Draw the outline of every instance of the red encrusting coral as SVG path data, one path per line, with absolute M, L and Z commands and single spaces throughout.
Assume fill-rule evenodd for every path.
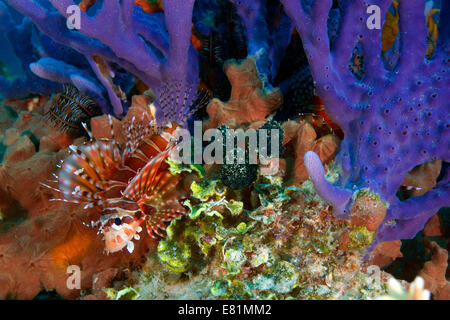
M 450 282 L 446 278 L 446 273 L 448 262 L 448 251 L 442 248 L 435 242 L 431 242 L 425 241 L 425 246 L 432 251 L 432 256 L 431 260 L 425 263 L 423 269 L 419 272 L 419 276 L 422 276 L 425 281 L 425 288 L 429 290 L 433 295 L 434 299 L 441 300 L 450 300 Z
M 1 165 L 0 172 L 1 197 L 0 206 L 4 219 L 0 226 L 0 298 L 33 299 L 42 289 L 51 290 L 56 289 L 59 294 L 67 298 L 75 298 L 79 296 L 80 290 L 92 287 L 93 276 L 112 267 L 126 266 L 132 261 L 136 261 L 150 248 L 154 248 L 157 243 L 146 236 L 136 247 L 133 254 L 104 256 L 104 243 L 94 229 L 88 228 L 82 224 L 98 214 L 95 209 L 84 210 L 81 205 L 58 202 L 48 202 L 51 197 L 49 190 L 38 184 L 50 178 L 59 160 L 65 157 L 67 145 L 81 143 L 85 138 L 74 140 L 68 135 L 46 125 L 43 115 L 46 99 L 41 99 L 29 112 L 29 102 L 19 103 L 5 102 L 12 109 L 2 108 L 0 112 L 1 122 L 9 127 L 9 144 L 6 150 L 8 154 L 16 154 L 13 160 L 6 158 Z M 80 289 L 67 287 L 67 269 L 68 265 L 78 265 L 81 270 L 81 284 Z M 24 144 L 23 136 L 34 143 L 29 153 L 19 152 Z
M 145 233 L 141 234 L 141 240 L 137 242 L 132 253 L 105 254 L 105 242 L 96 230 L 85 225 L 102 217 L 101 209 L 94 205 L 90 208 L 83 208 L 87 205 L 96 201 L 86 202 L 86 194 L 80 197 L 71 194 L 70 188 L 65 188 L 66 194 L 83 203 L 69 203 L 61 201 L 50 201 L 55 196 L 51 190 L 42 186 L 41 182 L 52 184 L 48 181 L 61 159 L 71 159 L 66 163 L 89 169 L 87 162 L 73 162 L 80 156 L 75 153 L 67 157 L 67 147 L 72 144 L 72 149 L 81 150 L 80 154 L 96 158 L 102 169 L 87 171 L 97 179 L 92 185 L 80 176 L 64 176 L 83 190 L 89 190 L 92 195 L 96 189 L 91 189 L 96 183 L 105 190 L 97 189 L 98 199 L 109 199 L 110 194 L 121 198 L 120 188 L 108 189 L 111 184 L 107 179 L 128 182 L 139 169 L 145 166 L 147 159 L 142 159 L 128 155 L 126 165 L 131 169 L 120 173 L 110 161 L 123 159 L 124 155 L 123 145 L 129 147 L 137 146 L 150 158 L 154 158 L 168 143 L 162 136 L 167 137 L 176 127 L 168 128 L 165 135 L 155 134 L 148 131 L 149 135 L 142 137 L 132 133 L 132 127 L 141 127 L 152 119 L 148 96 L 136 96 L 128 114 L 121 122 L 113 118 L 114 132 L 120 133 L 114 144 L 111 135 L 111 128 L 106 117 L 97 117 L 91 122 L 92 131 L 96 134 L 93 141 L 86 141 L 85 137 L 75 139 L 47 125 L 44 115 L 46 99 L 40 99 L 29 113 L 28 102 L 21 103 L 5 102 L 11 109 L 0 109 L 0 130 L 4 133 L 2 141 L 8 141 L 6 153 L 0 168 L 0 209 L 4 218 L 0 226 L 0 298 L 32 299 L 43 289 L 50 290 L 55 289 L 62 296 L 68 298 L 78 298 L 81 290 L 93 287 L 94 280 L 105 271 L 115 268 L 122 268 L 140 259 L 150 249 L 155 248 L 157 242 Z M 67 267 L 71 265 L 79 266 L 81 270 L 81 288 L 70 289 L 67 285 Z M 128 224 L 134 226 L 131 218 L 122 218 L 123 225 Z M 179 199 L 181 194 L 176 190 L 172 190 L 173 199 Z M 104 297 L 98 290 L 94 292 L 96 297 Z M 167 173 L 167 164 L 163 163 L 162 171 Z M 102 179 L 96 175 L 99 170 L 104 175 Z M 130 138 L 136 142 L 134 144 L 126 143 Z M 158 185 L 158 192 L 166 188 Z M 101 151 L 105 157 L 98 157 Z M 114 235 L 112 229 L 107 235 Z M 116 152 L 108 153 L 110 148 Z M 113 276 L 104 281 L 113 280 Z

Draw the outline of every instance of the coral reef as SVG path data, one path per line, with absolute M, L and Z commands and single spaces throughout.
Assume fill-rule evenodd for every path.
M 82 22 L 78 30 L 71 30 L 66 27 L 66 20 L 70 15 L 65 9 L 74 4 L 73 0 L 63 1 L 50 1 L 52 7 L 42 5 L 36 1 L 29 3 L 13 0 L 7 2 L 35 23 L 40 31 L 59 43 L 68 44 L 82 54 L 89 63 L 93 71 L 107 91 L 114 113 L 118 116 L 123 116 L 125 111 L 121 101 L 111 86 L 102 74 L 101 67 L 113 64 L 119 65 L 130 73 L 138 77 L 148 85 L 156 90 L 158 96 L 166 94 L 164 90 L 167 81 L 179 83 L 180 89 L 170 93 L 169 98 L 191 91 L 196 92 L 196 86 L 198 82 L 197 69 L 197 63 L 193 50 L 190 46 L 190 30 L 193 4 L 193 0 L 184 2 L 174 1 L 164 1 L 164 15 L 157 12 L 150 15 L 143 11 L 140 6 L 135 6 L 133 0 L 118 3 L 113 1 L 105 1 L 101 10 L 92 16 L 81 11 L 81 18 Z M 100 67 L 95 60 L 96 56 L 106 62 Z M 182 108 L 183 104 L 181 100 L 173 102 L 178 108 Z M 127 46 L 123 46 L 121 40 L 127 38 Z M 107 72 L 115 74 L 109 67 Z M 59 66 L 58 71 L 65 69 Z M 159 104 L 160 100 L 155 101 Z
M 104 243 L 96 231 L 85 226 L 96 214 L 91 210 L 82 210 L 84 206 L 51 201 L 52 196 L 48 189 L 39 184 L 51 178 L 58 162 L 66 156 L 66 148 L 71 144 L 77 145 L 85 141 L 84 137 L 73 140 L 69 135 L 47 125 L 44 116 L 46 99 L 37 104 L 31 112 L 19 105 L 2 106 L 0 110 L 2 128 L 1 141 L 6 149 L 0 169 L 1 200 L 0 207 L 4 217 L 1 223 L 0 286 L 0 298 L 32 299 L 43 289 L 49 290 L 56 289 L 61 296 L 68 298 L 78 298 L 82 290 L 90 290 L 96 276 L 112 268 L 128 266 L 130 262 L 139 260 L 148 248 L 156 247 L 154 242 L 146 238 L 138 244 L 132 255 L 104 255 Z M 82 266 L 81 289 L 70 289 L 66 286 L 68 265 Z M 22 105 L 27 106 L 30 102 Z
M 342 250 L 339 246 L 339 236 L 348 228 L 345 221 L 332 218 L 330 208 L 315 192 L 310 181 L 305 182 L 300 188 L 282 186 L 280 177 L 267 176 L 257 181 L 250 201 L 237 202 L 229 198 L 233 193 L 217 181 L 205 180 L 194 181 L 191 186 L 192 197 L 187 204 L 190 208 L 190 214 L 172 222 L 168 229 L 168 239 L 159 243 L 157 255 L 149 255 L 141 273 L 137 273 L 125 282 L 115 282 L 115 293 L 131 285 L 139 294 L 138 299 L 165 298 L 205 299 L 212 297 L 226 299 L 275 299 L 288 298 L 311 299 L 350 299 L 373 298 L 385 292 L 384 286 L 387 276 L 374 266 L 364 265 L 360 259 L 365 250 L 357 248 Z M 329 179 L 337 179 L 336 167 L 329 170 Z
M 450 6 L 446 1 L 373 0 L 380 11 L 369 18 L 369 2 L 362 0 L 28 0 L 0 0 L 0 40 L 6 44 L 0 51 L 0 299 L 47 299 L 62 298 L 91 300 L 190 299 L 297 299 L 302 300 L 409 299 L 413 300 L 450 299 L 448 278 L 449 222 L 449 119 L 448 114 Z M 81 278 L 72 284 L 71 271 Z
M 325 103 L 328 114 L 343 130 L 345 136 L 336 159 L 342 165 L 343 173 L 337 187 L 324 181 L 320 162 L 313 156 L 307 153 L 304 158 L 308 171 L 320 194 L 331 203 L 337 216 L 349 216 L 352 194 L 359 189 L 368 188 L 390 204 L 386 216 L 377 233 L 375 242 L 410 238 L 423 228 L 426 222 L 439 208 L 448 204 L 448 174 L 444 175 L 433 189 L 422 196 L 412 198 L 402 202 L 396 196 L 396 192 L 409 170 L 422 163 L 439 159 L 449 161 L 448 119 L 437 116 L 445 113 L 447 108 L 448 66 L 448 55 L 444 50 L 442 38 L 431 60 L 424 59 L 427 46 L 421 39 L 425 39 L 427 34 L 424 13 L 424 2 L 399 1 L 399 27 L 402 34 L 400 41 L 402 48 L 396 70 L 390 71 L 385 69 L 380 58 L 381 32 L 368 30 L 364 19 L 360 15 L 365 5 L 363 1 L 350 1 L 340 4 L 345 13 L 341 21 L 340 36 L 336 40 L 334 49 L 330 50 L 326 21 L 332 1 L 315 2 L 308 7 L 302 6 L 298 0 L 282 1 L 289 16 L 293 19 L 300 34 L 316 85 L 316 90 Z M 361 45 L 364 57 L 364 76 L 358 80 L 345 66 L 355 45 Z M 391 1 L 379 1 L 383 23 Z M 316 28 L 307 28 L 305 21 L 314 24 Z M 421 137 L 421 143 L 417 142 L 417 137 Z M 447 10 L 444 3 L 443 11 Z

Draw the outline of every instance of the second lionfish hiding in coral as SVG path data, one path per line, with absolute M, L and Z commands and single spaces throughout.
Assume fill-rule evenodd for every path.
M 180 203 L 181 197 L 177 192 L 176 187 L 182 177 L 172 175 L 169 171 L 169 166 L 166 161 L 174 144 L 174 133 L 178 126 L 174 123 L 169 123 L 158 131 L 154 120 L 146 122 L 147 118 L 151 118 L 150 112 L 146 112 L 141 119 L 146 128 L 145 134 L 136 135 L 135 130 L 139 125 L 134 117 L 131 122 L 125 130 L 126 142 L 122 145 L 116 141 L 111 116 L 108 116 L 111 130 L 111 139 L 93 139 L 79 147 L 71 146 L 71 153 L 61 164 L 59 172 L 56 176 L 59 188 L 51 188 L 61 194 L 63 198 L 57 200 L 74 203 L 85 203 L 85 208 L 96 207 L 101 209 L 102 213 L 98 221 L 94 225 L 99 226 L 99 230 L 104 236 L 106 253 L 113 253 L 121 250 L 126 247 L 130 253 L 134 248 L 133 239 L 139 240 L 139 233 L 145 225 L 149 235 L 154 238 L 163 237 L 167 222 L 187 212 Z
M 49 103 L 45 116 L 52 126 L 53 126 L 64 132 L 67 132 L 74 135 L 82 135 L 85 131 L 82 123 L 88 124 L 91 118 L 102 114 L 102 113 L 98 105 L 89 97 L 83 94 L 75 87 L 71 85 L 64 85 L 63 91 L 53 96 Z

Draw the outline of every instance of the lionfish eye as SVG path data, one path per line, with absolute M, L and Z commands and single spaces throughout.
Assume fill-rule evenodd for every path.
M 117 225 L 121 225 L 122 221 L 121 222 L 121 218 L 115 218 L 114 223 Z

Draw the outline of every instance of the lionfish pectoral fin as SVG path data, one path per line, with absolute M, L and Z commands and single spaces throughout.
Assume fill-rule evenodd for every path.
M 131 253 L 134 251 L 134 245 L 133 241 L 130 240 L 127 244 L 126 249 L 127 247 L 128 252 Z

